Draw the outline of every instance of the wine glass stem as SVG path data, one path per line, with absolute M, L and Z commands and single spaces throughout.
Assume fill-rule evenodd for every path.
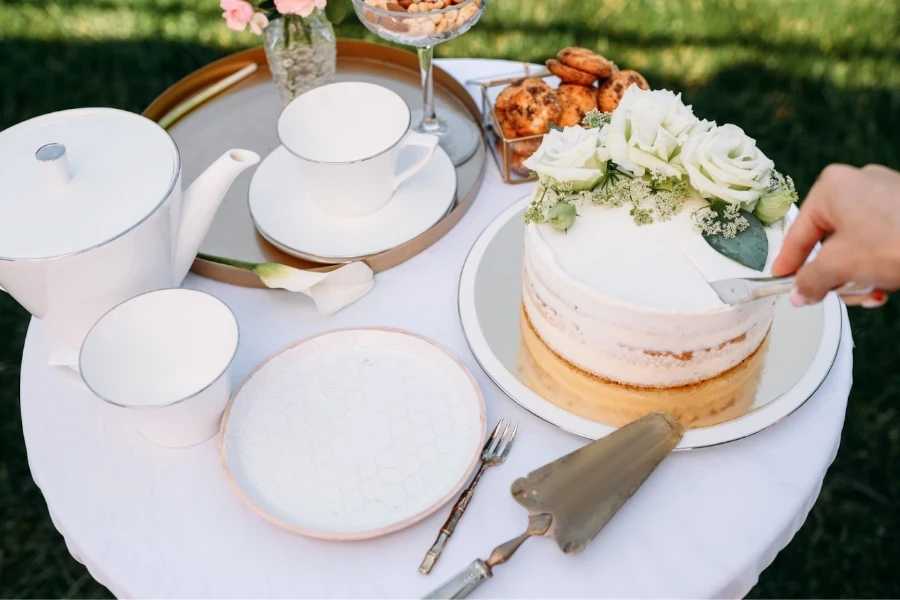
M 417 126 L 417 130 L 428 133 L 440 131 L 441 127 L 440 123 L 435 113 L 434 102 L 433 75 L 433 64 L 434 46 L 426 46 L 417 48 L 418 55 L 419 59 L 421 80 L 423 88 L 423 121 Z

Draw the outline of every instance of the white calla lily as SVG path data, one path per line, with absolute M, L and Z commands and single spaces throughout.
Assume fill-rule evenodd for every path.
M 321 314 L 330 315 L 353 303 L 367 294 L 374 287 L 374 273 L 370 267 L 362 262 L 349 263 L 329 272 L 308 271 L 276 263 L 252 263 L 202 254 L 198 256 L 205 260 L 253 271 L 267 287 L 282 289 L 303 294 L 312 298 Z

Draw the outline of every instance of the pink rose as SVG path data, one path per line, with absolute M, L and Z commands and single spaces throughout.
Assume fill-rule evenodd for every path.
M 249 23 L 249 27 L 251 32 L 256 35 L 261 35 L 264 28 L 268 26 L 269 21 L 265 14 L 258 12 L 254 14 Z
M 220 5 L 224 11 L 223 15 L 229 28 L 236 31 L 244 31 L 254 15 L 254 10 L 251 4 L 243 0 L 221 0 Z
M 296 14 L 306 18 L 312 13 L 315 8 L 325 8 L 327 0 L 275 0 L 276 9 L 282 14 Z

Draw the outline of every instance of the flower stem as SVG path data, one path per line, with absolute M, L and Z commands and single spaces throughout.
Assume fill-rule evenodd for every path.
M 203 253 L 198 253 L 197 258 L 210 262 L 232 266 L 246 270 L 253 271 L 260 263 L 254 263 L 228 258 L 211 255 Z

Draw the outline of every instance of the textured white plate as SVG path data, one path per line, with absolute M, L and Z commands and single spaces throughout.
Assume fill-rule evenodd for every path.
M 350 540 L 369 538 L 402 529 L 434 512 L 458 493 L 478 463 L 486 431 L 486 414 L 483 398 L 472 375 L 457 359 L 429 340 L 402 331 L 386 329 L 352 329 L 327 332 L 302 341 L 271 356 L 245 380 L 235 394 L 223 418 L 220 451 L 225 473 L 239 497 L 271 523 L 296 533 L 327 539 Z
M 489 377 L 512 399 L 537 416 L 565 430 L 590 439 L 598 439 L 613 431 L 614 427 L 578 416 L 543 398 L 529 388 L 519 378 L 521 282 L 524 226 L 522 216 L 530 200 L 530 196 L 515 204 L 498 216 L 484 231 L 473 246 L 463 268 L 459 289 L 459 309 L 463 330 L 474 355 Z M 821 305 L 797 310 L 782 297 L 777 306 L 761 380 L 752 410 L 744 416 L 716 425 L 687 431 L 678 447 L 682 449 L 708 447 L 740 439 L 761 431 L 791 414 L 816 391 L 831 369 L 841 339 L 841 319 L 840 300 L 831 293 Z
M 339 217 L 323 212 L 311 198 L 293 156 L 284 147 L 280 146 L 263 160 L 253 175 L 249 190 L 249 207 L 254 224 L 261 235 L 279 249 L 294 256 L 320 262 L 338 262 L 354 260 L 394 248 L 424 233 L 449 212 L 455 200 L 457 183 L 455 168 L 444 150 L 438 147 L 425 167 L 402 184 L 386 206 L 373 214 L 359 217 Z M 404 169 L 402 153 L 398 170 Z

